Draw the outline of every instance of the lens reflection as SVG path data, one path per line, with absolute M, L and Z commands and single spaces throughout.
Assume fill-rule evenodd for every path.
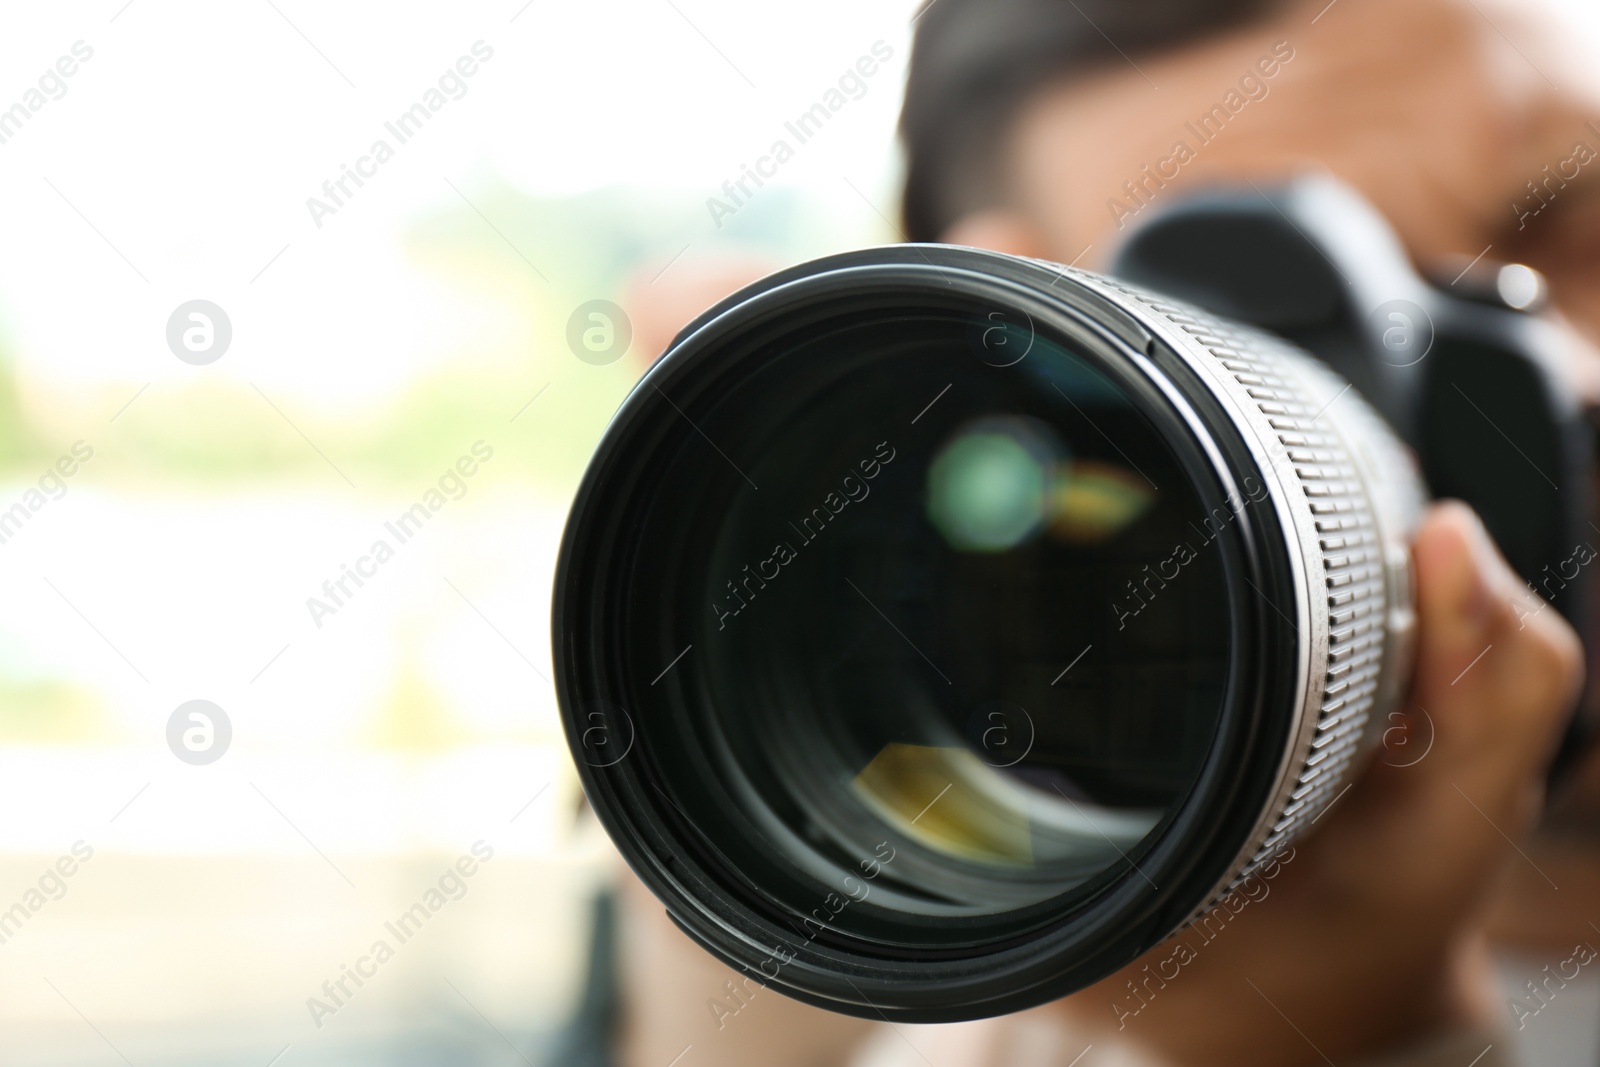
M 928 470 L 928 518 L 952 547 L 959 550 L 997 552 L 1013 548 L 1034 534 L 1044 523 L 1047 496 L 1061 452 L 1043 429 L 1018 418 L 982 420 L 957 432 L 939 451 Z
M 1107 542 L 1142 516 L 1155 502 L 1153 489 L 1143 476 L 1116 464 L 1080 460 L 1057 469 L 1051 488 L 1048 511 L 1052 534 L 1064 540 L 1088 545 Z
M 1074 461 L 1053 434 L 1037 420 L 1005 418 L 981 420 L 960 430 L 940 450 L 929 469 L 928 518 L 953 548 L 967 551 L 1003 551 L 1017 546 L 1047 526 L 1054 537 L 1087 544 L 1106 541 L 1139 517 L 1154 501 L 1153 489 L 1143 476 L 1116 464 L 1086 460 Z

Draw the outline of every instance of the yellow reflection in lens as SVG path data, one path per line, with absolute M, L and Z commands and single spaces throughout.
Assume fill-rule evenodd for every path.
M 1026 796 L 965 748 L 893 743 L 886 745 L 854 779 L 853 788 L 862 801 L 906 835 L 931 848 L 973 860 L 1016 866 L 1030 866 L 1034 859 Z
M 1120 466 L 1089 460 L 1078 460 L 1058 467 L 1054 473 L 1047 507 L 1051 533 L 1062 540 L 1082 544 L 1096 544 L 1108 540 L 1135 521 L 1154 503 L 1155 493 L 1143 478 Z

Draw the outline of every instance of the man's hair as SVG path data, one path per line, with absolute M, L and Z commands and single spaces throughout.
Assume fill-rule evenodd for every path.
M 899 131 L 906 150 L 906 178 L 901 211 L 907 236 L 912 241 L 933 241 L 964 214 L 998 204 L 1004 196 L 1003 143 L 1021 107 L 1046 84 L 1201 39 L 1247 22 L 1285 4 L 1287 0 L 926 0 L 918 14 Z

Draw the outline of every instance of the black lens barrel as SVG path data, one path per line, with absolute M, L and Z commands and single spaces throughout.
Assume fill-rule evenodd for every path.
M 691 938 L 763 984 L 838 1012 L 911 1021 L 953 1021 L 1022 1009 L 1085 987 L 1161 942 L 1240 874 L 1271 832 L 1273 812 L 1308 745 L 1309 623 L 1323 602 L 1309 587 L 1304 538 L 1275 468 L 1189 337 L 1122 288 L 1069 268 L 951 246 L 897 246 L 836 256 L 775 275 L 712 308 L 687 328 L 623 404 L 599 445 L 572 507 L 555 577 L 552 633 L 560 710 L 586 795 L 625 858 Z

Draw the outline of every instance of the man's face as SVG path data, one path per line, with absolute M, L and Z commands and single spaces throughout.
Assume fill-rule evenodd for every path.
M 1391 221 L 1420 268 L 1477 258 L 1525 262 L 1547 273 L 1556 304 L 1594 340 L 1600 341 L 1600 67 L 1597 34 L 1563 16 L 1564 3 L 1531 1 L 1512 9 L 1484 0 L 1311 0 L 1249 27 L 1162 55 L 1141 57 L 1039 92 L 1020 115 L 1006 149 L 1012 209 L 968 218 L 951 229 L 948 240 L 1001 247 L 1088 266 L 1105 263 L 1124 228 L 1186 190 L 1212 182 L 1282 178 L 1312 168 L 1328 170 L 1359 189 Z

